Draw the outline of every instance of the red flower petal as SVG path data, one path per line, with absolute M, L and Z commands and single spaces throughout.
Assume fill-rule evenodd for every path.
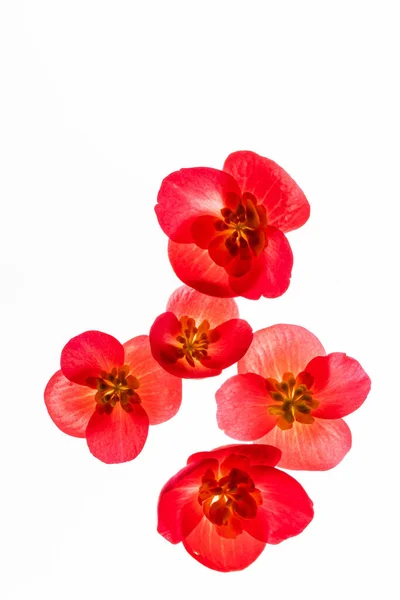
M 146 412 L 151 425 L 159 424 L 168 420 L 174 416 L 178 411 L 180 407 L 182 398 L 182 384 L 181 380 L 167 373 L 154 359 L 151 353 L 149 340 L 149 336 L 142 335 L 134 338 L 125 343 L 123 346 L 125 353 L 125 362 L 130 365 L 132 374 L 139 380 L 139 387 L 136 391 L 140 397 L 142 405 Z
M 75 384 L 68 380 L 60 370 L 54 374 L 47 384 L 44 394 L 45 403 L 50 416 L 54 423 L 65 433 L 72 436 L 81 437 L 85 437 L 86 427 L 95 409 L 96 404 L 95 399 L 95 392 L 88 387 Z
M 225 381 L 216 393 L 218 426 L 229 436 L 240 440 L 249 441 L 258 439 L 275 426 L 277 418 L 268 413 L 268 405 L 274 404 L 266 387 L 265 379 L 256 374 L 249 373 L 241 375 L 234 376 Z
M 221 369 L 209 368 L 196 361 L 195 366 L 191 366 L 184 358 L 177 360 L 176 353 L 177 343 L 175 338 L 181 334 L 180 322 L 172 312 L 167 312 L 157 317 L 150 330 L 150 341 L 152 354 L 154 358 L 163 369 L 177 378 L 204 378 L 221 374 Z
M 308 220 L 310 212 L 310 206 L 303 192 L 286 171 L 271 160 L 249 151 L 239 151 L 229 155 L 224 164 L 224 170 L 232 175 L 240 186 L 242 193 L 249 192 L 253 194 L 259 203 L 262 202 L 266 208 L 268 223 L 285 232 L 295 229 L 301 226 Z
M 158 220 L 161 227 L 171 240 L 181 243 L 188 243 L 193 241 L 193 236 L 191 228 L 196 219 L 202 215 L 215 215 L 221 219 L 221 210 L 224 206 L 230 194 L 240 195 L 239 187 L 233 178 L 225 172 L 215 169 L 203 167 L 184 169 L 173 173 L 164 179 L 158 194 L 158 203 L 155 208 Z
M 260 439 L 257 443 L 268 443 L 278 447 L 282 452 L 282 457 L 279 463 L 279 467 L 297 470 L 328 470 L 340 463 L 351 447 L 351 432 L 346 423 L 341 419 L 332 420 L 316 419 L 313 424 L 302 424 L 295 421 L 291 429 L 285 430 L 276 427 Z
M 275 466 L 279 461 L 281 457 L 281 451 L 275 447 L 265 444 L 230 444 L 210 451 L 197 452 L 189 457 L 187 463 L 189 464 L 210 458 L 214 458 L 221 463 L 229 456 L 234 455 L 244 456 L 248 458 L 251 465 Z
M 209 255 L 208 251 L 200 248 L 194 244 L 179 244 L 169 240 L 168 249 L 168 253 L 171 265 L 175 273 L 180 280 L 187 285 L 205 294 L 222 298 L 230 298 L 239 295 L 231 287 L 229 283 L 229 278 L 224 268 L 219 266 L 213 262 Z
M 242 289 L 244 281 L 243 277 L 229 279 L 231 286 L 236 292 L 249 299 L 258 299 L 262 296 L 270 298 L 274 298 L 282 295 L 289 288 L 291 274 L 293 263 L 293 255 L 288 241 L 284 234 L 274 227 L 268 227 L 266 231 L 268 244 L 259 258 L 257 267 L 258 277 L 255 277 L 255 265 L 253 265 L 253 285 L 248 289 Z
M 263 550 L 266 544 L 257 540 L 246 532 L 240 533 L 236 539 L 226 538 L 221 536 L 217 533 L 216 528 L 208 519 L 204 517 L 199 524 L 183 541 L 184 546 L 190 555 L 203 565 L 215 570 L 225 572 L 241 570 L 253 563 Z
M 304 370 L 315 379 L 311 390 L 313 394 L 313 399 L 321 404 L 312 412 L 312 416 L 329 419 L 340 418 L 349 414 L 359 408 L 366 398 L 371 388 L 371 380 L 357 361 L 343 353 L 333 353 L 326 356 L 313 358 Z
M 217 218 L 216 215 L 204 215 L 197 218 L 193 223 L 191 227 L 192 241 L 198 246 L 203 249 L 207 249 L 211 241 L 218 235 L 218 231 L 216 227 L 216 223 L 220 221 L 220 218 Z
M 253 336 L 252 330 L 247 321 L 240 319 L 232 319 L 220 325 L 213 330 L 213 335 L 218 337 L 217 341 L 209 345 L 208 352 L 209 356 L 201 361 L 203 365 L 209 368 L 224 369 L 237 362 L 247 351 L 251 343 Z
M 205 460 L 202 459 L 183 468 L 165 484 L 160 493 L 158 504 L 158 525 L 157 529 L 160 534 L 169 541 L 174 544 L 181 542 L 184 536 L 189 534 L 200 521 L 204 515 L 203 510 L 198 501 L 199 488 L 201 485 L 202 478 L 208 468 L 214 471 L 218 470 L 218 462 L 206 455 Z
M 256 487 L 262 494 L 263 503 L 257 509 L 257 519 L 243 521 L 244 526 L 249 533 L 266 541 L 271 544 L 276 544 L 302 532 L 312 519 L 314 514 L 312 502 L 301 485 L 291 476 L 275 468 L 264 466 L 255 466 L 250 468 L 248 472 Z
M 61 369 L 65 377 L 75 383 L 82 385 L 88 385 L 87 379 L 99 377 L 101 371 L 110 372 L 113 367 L 123 366 L 124 362 L 124 351 L 122 346 L 119 341 L 112 336 L 98 331 L 87 331 L 71 339 L 64 347 L 61 354 Z M 89 387 L 96 387 L 93 383 Z
M 147 438 L 149 423 L 148 417 L 145 411 L 141 405 L 133 405 L 131 412 L 124 411 L 118 402 L 110 414 L 105 412 L 101 414 L 96 410 L 93 414 L 87 426 L 86 435 L 87 442 L 89 449 L 94 456 L 100 460 L 108 464 L 122 463 L 134 459 L 141 451 Z
M 239 361 L 238 366 L 239 373 L 245 373 L 249 372 L 256 373 L 266 378 L 274 378 L 280 381 L 284 373 L 292 372 L 295 376 L 304 370 L 306 366 L 313 357 L 325 355 L 325 350 L 317 338 L 305 328 L 295 325 L 278 324 L 255 332 L 252 343 L 244 358 Z
M 175 314 L 178 319 L 184 316 L 192 317 L 198 324 L 205 320 L 209 321 L 211 329 L 222 323 L 231 319 L 237 319 L 239 316 L 239 311 L 235 300 L 228 298 L 217 298 L 208 296 L 186 286 L 182 286 L 173 292 L 168 301 L 166 310 Z

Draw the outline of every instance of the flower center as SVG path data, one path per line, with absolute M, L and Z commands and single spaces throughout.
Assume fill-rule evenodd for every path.
M 184 315 L 180 320 L 181 326 L 181 334 L 176 337 L 180 345 L 176 350 L 176 354 L 178 359 L 184 358 L 190 366 L 195 367 L 195 360 L 203 360 L 208 358 L 208 350 L 209 344 L 216 341 L 217 336 L 213 330 L 210 330 L 210 325 L 207 320 L 203 320 L 197 328 L 194 319 Z
M 132 405 L 141 403 L 139 395 L 134 390 L 139 389 L 139 381 L 135 376 L 129 375 L 130 365 L 124 365 L 121 367 L 112 369 L 110 373 L 102 371 L 100 376 L 97 380 L 97 391 L 95 398 L 97 404 L 96 408 L 97 412 L 110 414 L 117 403 L 120 402 L 121 407 L 128 412 L 132 412 Z
M 267 243 L 265 231 L 267 224 L 266 210 L 263 205 L 257 205 L 257 201 L 253 194 L 245 191 L 235 211 L 228 207 L 221 209 L 223 220 L 219 220 L 214 224 L 217 231 L 225 231 L 231 234 L 226 238 L 225 245 L 230 254 L 234 257 L 239 255 L 242 260 L 250 259 L 252 255 L 259 256 L 264 249 Z
M 271 397 L 277 403 L 268 406 L 268 410 L 269 414 L 278 416 L 277 426 L 284 430 L 292 428 L 294 420 L 304 424 L 312 424 L 315 419 L 310 413 L 314 409 L 318 407 L 319 402 L 312 399 L 312 393 L 308 388 L 306 384 L 298 381 L 299 377 L 296 379 L 293 374 L 289 372 L 284 374 L 281 383 L 272 378 L 267 378 L 266 385 Z M 308 384 L 312 386 L 312 380 Z M 303 374 L 302 379 L 306 379 Z
M 224 537 L 236 538 L 243 530 L 240 519 L 253 519 L 257 513 L 257 507 L 262 504 L 262 494 L 255 486 L 248 473 L 237 468 L 232 468 L 228 475 L 217 480 L 213 471 L 208 469 L 202 479 L 202 483 L 199 489 L 198 500 L 203 509 L 204 514 L 211 523 L 223 528 L 219 533 Z

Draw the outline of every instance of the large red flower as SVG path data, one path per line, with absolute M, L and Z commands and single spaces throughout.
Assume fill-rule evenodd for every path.
M 274 467 L 280 458 L 280 451 L 268 445 L 229 445 L 207 452 L 199 452 L 189 458 L 186 466 L 166 483 L 161 492 L 158 505 L 158 532 L 173 544 L 182 542 L 188 553 L 203 565 L 219 571 L 234 571 L 246 568 L 259 556 L 267 543 L 276 544 L 303 531 L 313 518 L 313 504 L 300 484 L 292 477 Z
M 182 392 L 181 380 L 166 373 L 153 358 L 151 354 L 148 336 L 138 336 L 123 344 L 110 335 L 97 331 L 88 331 L 71 339 L 61 352 L 61 370 L 55 373 L 48 383 L 44 394 L 46 406 L 53 421 L 62 431 L 72 436 L 85 437 L 90 450 L 94 456 L 106 463 L 122 463 L 133 459 L 141 452 L 147 437 L 149 424 L 159 424 L 173 417 L 180 407 Z
M 150 343 L 153 356 L 162 367 L 170 373 L 179 377 L 190 378 L 202 378 L 220 374 L 223 369 L 229 367 L 243 357 L 249 347 L 253 337 L 251 328 L 247 322 L 238 318 L 238 307 L 233 299 L 213 298 L 183 285 L 171 295 L 167 305 L 167 311 L 156 319 L 150 331 Z
M 239 440 L 255 440 L 259 442 L 272 444 L 283 451 L 279 466 L 290 469 L 327 470 L 337 465 L 351 448 L 351 431 L 342 418 L 356 410 L 365 400 L 370 390 L 370 379 L 357 361 L 343 353 L 333 353 L 326 355 L 324 348 L 314 335 L 302 327 L 291 325 L 275 325 L 254 333 L 253 342 L 244 358 L 238 362 L 238 375 L 227 380 L 216 393 L 218 425 L 230 436 Z
M 184 169 L 171 174 L 162 181 L 155 210 L 161 227 L 170 239 L 168 252 L 171 264 L 176 274 L 183 282 L 199 291 L 212 296 L 225 297 L 243 296 L 250 299 L 281 296 L 289 286 L 293 259 L 291 249 L 284 233 L 302 226 L 309 217 L 310 207 L 302 191 L 291 177 L 273 161 L 248 151 L 240 151 L 230 155 L 226 160 L 222 171 L 204 167 Z

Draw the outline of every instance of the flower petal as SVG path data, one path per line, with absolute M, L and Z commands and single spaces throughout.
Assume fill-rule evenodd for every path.
M 256 374 L 250 373 L 231 377 L 225 381 L 216 393 L 217 409 L 217 419 L 218 425 L 227 435 L 236 439 L 247 441 L 257 440 L 276 425 L 276 417 L 268 414 L 268 406 L 273 402 L 267 389 L 265 379 Z
M 203 365 L 209 368 L 222 369 L 226 368 L 237 362 L 247 351 L 251 343 L 253 336 L 252 330 L 247 321 L 240 319 L 231 319 L 212 330 L 212 335 L 217 337 L 217 341 L 210 344 L 208 350 L 208 356 L 201 361 Z
M 110 372 L 115 367 L 124 365 L 124 351 L 122 346 L 118 340 L 112 336 L 102 332 L 96 331 L 87 331 L 71 339 L 64 347 L 61 354 L 61 369 L 65 377 L 75 383 L 82 385 L 90 385 L 90 387 L 96 387 L 94 383 L 88 384 L 88 378 L 97 379 L 102 371 Z
M 199 325 L 204 319 L 210 323 L 210 327 L 213 328 L 222 323 L 231 319 L 237 319 L 239 316 L 239 311 L 235 300 L 228 298 L 216 298 L 206 295 L 186 286 L 182 286 L 173 292 L 168 301 L 166 310 L 175 314 L 179 320 L 182 316 L 187 316 L 192 317 Z
M 207 456 L 204 458 L 191 464 L 183 468 L 165 484 L 160 493 L 158 504 L 158 525 L 157 529 L 160 534 L 169 541 L 174 544 L 181 542 L 184 536 L 189 534 L 200 521 L 203 516 L 203 510 L 198 501 L 199 489 L 202 483 L 202 479 L 208 468 L 216 472 L 218 468 L 217 461 Z
M 60 370 L 54 374 L 48 383 L 45 389 L 44 396 L 46 407 L 53 422 L 66 434 L 77 437 L 85 437 L 86 427 L 96 407 L 95 396 L 95 392 L 90 388 L 73 383 L 66 378 Z
M 184 169 L 172 173 L 163 180 L 160 188 L 155 209 L 160 226 L 172 241 L 183 243 L 189 243 L 194 241 L 191 227 L 198 217 L 204 215 L 214 215 L 221 220 L 221 209 L 225 206 L 227 199 L 232 194 L 239 195 L 240 191 L 236 182 L 228 173 L 215 169 L 203 167 Z
M 241 570 L 247 567 L 257 559 L 265 547 L 265 543 L 257 540 L 246 532 L 239 534 L 236 539 L 223 537 L 217 533 L 216 528 L 205 516 L 199 524 L 183 541 L 184 546 L 190 555 L 203 565 L 215 570 L 225 572 Z
M 265 466 L 253 466 L 248 471 L 257 489 L 261 492 L 263 502 L 257 509 L 257 518 L 242 522 L 247 531 L 262 541 L 267 539 L 268 543 L 275 544 L 301 533 L 314 517 L 313 503 L 301 485 L 292 477 L 276 468 Z
M 289 287 L 293 262 L 293 255 L 288 241 L 284 234 L 274 227 L 268 227 L 266 231 L 268 244 L 259 258 L 257 270 L 259 274 L 257 278 L 253 274 L 253 285 L 247 290 L 242 290 L 242 278 L 231 278 L 230 283 L 232 288 L 243 296 L 249 299 L 257 299 L 262 296 L 272 298 L 281 296 Z
M 168 420 L 174 416 L 178 411 L 180 407 L 182 398 L 182 381 L 166 372 L 156 361 L 152 356 L 150 347 L 149 336 L 144 335 L 133 338 L 123 345 L 125 353 L 125 362 L 130 365 L 132 374 L 139 380 L 139 387 L 136 391 L 140 397 L 141 403 L 147 414 L 151 425 L 159 424 Z
M 332 353 L 326 356 L 313 358 L 304 370 L 313 377 L 314 381 L 311 391 L 313 392 L 313 399 L 321 404 L 312 412 L 313 416 L 322 418 L 335 419 L 345 416 L 359 408 L 366 398 L 371 388 L 371 380 L 357 361 L 343 353 Z
M 275 466 L 279 461 L 281 457 L 281 451 L 273 446 L 265 444 L 256 444 L 231 444 L 220 447 L 210 451 L 197 452 L 189 457 L 187 462 L 188 464 L 209 458 L 213 458 L 217 460 L 221 463 L 227 458 L 233 454 L 234 455 L 245 456 L 249 461 L 251 465 Z
M 179 244 L 170 240 L 168 246 L 168 253 L 171 265 L 175 273 L 180 280 L 187 285 L 205 294 L 222 298 L 230 298 L 238 295 L 231 287 L 229 283 L 229 278 L 224 268 L 219 266 L 213 262 L 209 255 L 208 251 L 200 248 L 194 244 Z
M 328 470 L 340 463 L 351 447 L 351 433 L 349 427 L 342 419 L 330 420 L 316 418 L 312 424 L 302 424 L 295 421 L 291 429 L 285 430 L 276 427 L 260 439 L 257 443 L 267 443 L 278 447 L 282 452 L 282 457 L 279 463 L 279 467 L 296 470 Z
M 142 450 L 147 438 L 149 422 L 146 412 L 140 404 L 132 405 L 132 411 L 128 412 L 121 408 L 118 402 L 110 414 L 105 412 L 101 414 L 96 410 L 93 414 L 88 424 L 86 431 L 86 438 L 89 449 L 94 456 L 100 460 L 108 464 L 114 464 L 129 461 L 135 458 Z
M 308 220 L 310 212 L 310 206 L 304 194 L 300 188 L 286 171 L 273 161 L 250 151 L 239 151 L 229 155 L 224 164 L 224 170 L 232 175 L 238 183 L 242 192 L 250 192 L 255 196 L 258 202 L 262 202 L 266 208 L 268 223 L 284 232 L 299 228 Z
M 249 372 L 256 373 L 266 378 L 274 378 L 281 382 L 283 374 L 291 371 L 295 376 L 305 369 L 310 360 L 315 357 L 325 355 L 325 350 L 317 338 L 305 328 L 295 325 L 278 324 L 255 332 L 252 343 L 244 358 L 239 361 L 238 366 L 239 373 L 245 373 Z

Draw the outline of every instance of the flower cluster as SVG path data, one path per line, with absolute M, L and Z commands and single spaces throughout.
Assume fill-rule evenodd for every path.
M 293 179 L 275 163 L 252 152 L 235 152 L 226 159 L 223 170 L 201 167 L 176 171 L 163 180 L 155 209 L 160 226 L 169 238 L 168 253 L 172 268 L 185 285 L 175 290 L 168 300 L 165 312 L 156 318 L 148 335 L 140 335 L 123 344 L 112 336 L 98 331 L 87 331 L 71 339 L 61 351 L 60 369 L 50 378 L 43 395 L 51 419 L 65 434 L 86 439 L 90 452 L 99 460 L 111 464 L 131 461 L 143 450 L 150 426 L 172 419 L 182 405 L 182 378 L 209 378 L 237 362 L 238 374 L 226 380 L 216 392 L 216 416 L 219 428 L 236 441 L 253 443 L 229 445 L 191 455 L 186 464 L 161 490 L 158 506 L 158 532 L 173 545 L 181 542 L 189 554 L 203 565 L 222 572 L 244 569 L 258 557 L 267 543 L 276 544 L 302 532 L 313 518 L 313 503 L 297 480 L 279 469 L 323 471 L 337 466 L 351 448 L 351 432 L 343 418 L 361 406 L 370 391 L 370 379 L 357 361 L 341 352 L 326 353 L 318 338 L 301 326 L 278 324 L 253 332 L 250 323 L 240 318 L 235 296 L 251 299 L 279 297 L 289 288 L 293 259 L 286 233 L 303 225 L 309 217 L 309 203 Z

